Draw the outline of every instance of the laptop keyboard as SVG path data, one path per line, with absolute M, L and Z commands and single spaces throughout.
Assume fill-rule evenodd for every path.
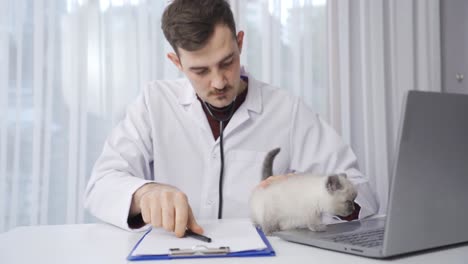
M 332 236 L 328 238 L 334 242 L 348 244 L 365 247 L 369 248 L 381 246 L 383 242 L 384 229 L 370 230 L 363 232 L 347 234 L 335 236 Z

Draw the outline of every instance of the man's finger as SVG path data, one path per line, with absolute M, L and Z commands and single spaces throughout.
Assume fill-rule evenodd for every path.
M 144 203 L 142 203 L 141 208 L 141 213 L 143 221 L 146 224 L 150 224 L 151 222 L 151 211 L 149 207 Z
M 192 211 L 189 205 L 188 210 L 189 208 L 188 213 L 189 213 L 188 218 L 188 222 L 187 227 L 193 231 L 194 232 L 199 234 L 203 234 L 204 230 L 203 229 L 196 221 Z
M 259 187 L 264 188 L 268 186 L 269 184 L 270 183 L 266 180 L 264 180 L 259 183 Z
M 262 181 L 261 181 L 257 187 L 261 188 L 265 188 L 272 184 L 273 182 L 285 180 L 290 177 L 294 175 L 293 173 L 288 173 L 290 174 L 282 175 L 276 175 L 270 176 Z
M 166 230 L 171 232 L 174 231 L 174 224 L 175 220 L 174 215 L 174 209 L 173 198 L 171 194 L 171 193 L 166 192 L 161 195 L 161 205 L 162 221 L 162 225 Z
M 188 225 L 189 208 L 187 199 L 184 193 L 177 193 L 174 200 L 175 204 L 175 230 L 174 230 L 177 237 L 183 237 L 185 233 L 185 231 Z
M 161 206 L 159 202 L 157 201 L 151 201 L 151 224 L 155 227 L 162 227 L 162 217 Z
M 155 227 L 162 227 L 162 218 L 161 205 L 158 203 L 160 202 L 153 202 L 151 205 L 151 225 Z

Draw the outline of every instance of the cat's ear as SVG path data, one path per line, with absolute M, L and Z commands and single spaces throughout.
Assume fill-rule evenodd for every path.
M 340 173 L 337 175 L 346 179 L 347 178 L 347 174 L 345 173 Z
M 338 190 L 342 189 L 343 187 L 340 181 L 339 176 L 340 175 L 331 175 L 327 177 L 326 186 L 326 188 L 329 193 L 333 193 Z

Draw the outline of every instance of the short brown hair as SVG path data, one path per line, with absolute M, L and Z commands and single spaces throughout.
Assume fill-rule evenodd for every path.
M 166 7 L 162 16 L 161 26 L 166 38 L 177 54 L 179 47 L 185 50 L 194 51 L 202 48 L 206 43 L 213 33 L 216 25 L 220 24 L 227 25 L 232 32 L 234 38 L 236 38 L 236 29 L 233 15 L 228 2 L 224 0 L 175 0 Z

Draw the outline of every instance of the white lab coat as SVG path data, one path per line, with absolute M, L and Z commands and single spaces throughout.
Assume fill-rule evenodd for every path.
M 204 112 L 189 81 L 184 79 L 169 81 L 157 81 L 149 84 L 135 102 L 128 107 L 126 117 L 113 131 L 105 143 L 103 151 L 96 163 L 86 190 L 85 205 L 91 213 L 104 221 L 129 230 L 127 220 L 133 192 L 144 184 L 152 181 L 173 185 L 187 194 L 196 219 L 217 218 L 218 204 L 218 186 L 220 165 L 219 140 L 215 140 Z M 223 218 L 249 217 L 248 199 L 252 190 L 260 181 L 263 161 L 267 151 L 280 146 L 281 151 L 274 161 L 274 175 L 292 172 L 312 172 L 323 174 L 346 172 L 351 180 L 357 185 L 358 191 L 357 203 L 361 206 L 360 218 L 376 213 L 377 205 L 373 193 L 369 187 L 368 181 L 357 169 L 356 157 L 348 146 L 344 144 L 334 130 L 315 114 L 308 109 L 301 100 L 248 76 L 248 92 L 244 102 L 235 113 L 224 131 L 224 143 L 225 161 Z M 332 223 L 333 218 L 329 217 L 324 221 Z

